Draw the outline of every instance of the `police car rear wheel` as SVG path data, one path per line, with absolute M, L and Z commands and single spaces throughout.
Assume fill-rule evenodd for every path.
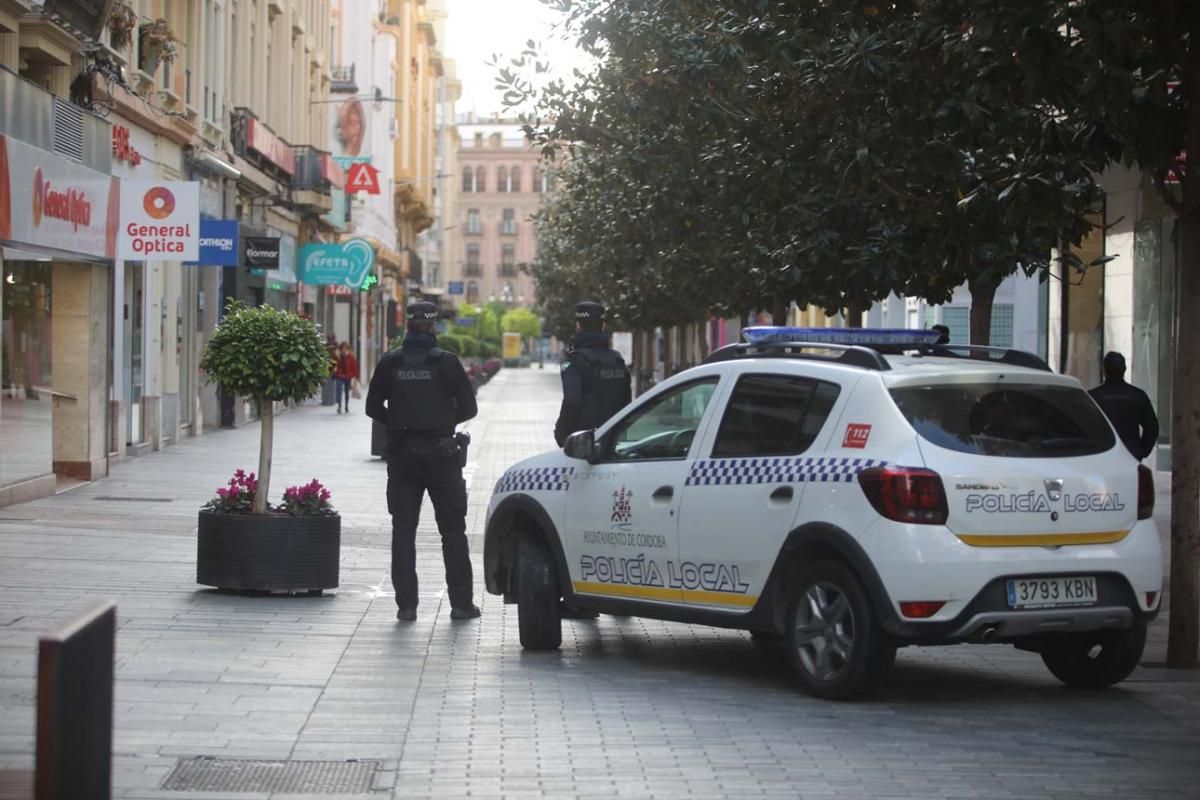
M 1135 623 L 1131 628 L 1124 630 L 1112 630 L 1072 635 L 1050 646 L 1041 653 L 1042 661 L 1054 676 L 1070 687 L 1085 689 L 1102 689 L 1117 683 L 1128 677 L 1137 666 L 1144 650 L 1147 630 L 1145 624 Z
M 519 636 L 522 647 L 531 650 L 553 650 L 561 645 L 561 620 L 560 595 L 555 565 L 543 541 L 533 534 L 521 535 L 518 545 L 518 608 Z
M 789 608 L 788 647 L 791 664 L 803 688 L 814 696 L 838 700 L 859 697 L 875 688 L 882 680 L 894 661 L 895 647 L 879 626 L 865 593 L 853 573 L 839 562 L 819 562 L 798 571 Z

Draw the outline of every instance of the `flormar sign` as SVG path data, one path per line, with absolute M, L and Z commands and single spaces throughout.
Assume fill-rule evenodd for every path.
M 118 258 L 134 260 L 156 259 L 175 261 L 196 261 L 199 256 L 199 184 L 195 182 L 123 181 L 121 186 L 120 219 L 120 232 L 118 246 Z

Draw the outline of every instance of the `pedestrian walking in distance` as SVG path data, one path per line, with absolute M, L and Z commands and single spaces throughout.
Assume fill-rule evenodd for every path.
M 562 364 L 561 371 L 563 398 L 554 433 L 557 444 L 561 447 L 572 432 L 597 428 L 632 400 L 630 374 L 622 356 L 610 347 L 608 336 L 604 329 L 604 307 L 590 300 L 576 304 L 576 334 Z
M 1159 435 L 1159 423 L 1151 402 L 1145 392 L 1125 381 L 1126 359 L 1118 352 L 1108 352 L 1103 359 L 1104 382 L 1089 393 L 1107 416 L 1127 449 L 1140 461 L 1144 459 L 1153 451 Z
M 338 413 L 349 413 L 350 409 L 351 389 L 354 382 L 358 380 L 359 370 L 356 358 L 347 342 L 342 342 L 338 348 L 334 369 L 336 401 L 338 406 Z
M 462 473 L 469 436 L 455 433 L 455 425 L 475 417 L 478 410 L 471 384 L 458 357 L 436 347 L 437 306 L 421 301 L 407 306 L 408 329 L 401 348 L 385 354 L 374 371 L 366 398 L 366 415 L 387 427 L 387 506 L 392 518 L 392 581 L 398 608 L 397 620 L 416 620 L 418 602 L 415 539 L 423 496 L 428 491 L 439 529 L 452 619 L 471 619 L 481 616 L 473 601 L 473 577 L 466 531 L 467 492 Z

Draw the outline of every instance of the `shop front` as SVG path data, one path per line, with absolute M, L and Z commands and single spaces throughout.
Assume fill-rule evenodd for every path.
M 7 135 L 0 135 L 0 506 L 51 494 L 61 480 L 89 480 L 107 474 L 109 424 L 108 401 L 112 378 L 108 356 L 111 332 L 112 266 L 115 253 L 119 199 L 117 182 L 109 175 Z

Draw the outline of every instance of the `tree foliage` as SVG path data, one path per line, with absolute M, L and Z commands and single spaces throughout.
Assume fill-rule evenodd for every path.
M 541 337 L 542 332 L 542 326 L 540 318 L 531 310 L 522 308 L 517 308 L 506 311 L 500 323 L 504 332 L 517 332 L 525 339 Z
M 571 87 L 560 83 L 539 90 L 515 68 L 501 72 L 512 102 L 532 106 L 527 131 L 550 158 L 567 152 L 560 171 L 561 186 L 539 219 L 539 260 L 533 269 L 550 320 L 584 293 L 606 302 L 620 322 L 636 327 L 692 321 L 713 313 L 738 315 L 792 301 L 833 311 L 864 307 L 894 291 L 941 303 L 964 281 L 986 291 L 1017 270 L 1032 273 L 1046 265 L 1054 246 L 1081 243 L 1101 194 L 1094 177 L 1107 152 L 1090 127 L 1057 113 L 1043 90 L 1043 66 L 1055 41 L 1015 19 L 1011 25 L 973 26 L 976 4 L 916 0 L 884 4 L 845 0 L 718 0 L 711 2 L 608 3 L 603 0 L 558 0 L 582 44 L 599 58 L 597 67 Z
M 224 394 L 267 401 L 301 402 L 316 393 L 329 374 L 329 357 L 314 323 L 293 313 L 264 306 L 252 307 L 231 299 L 226 307 L 224 315 L 205 347 L 199 367 L 213 380 L 219 383 Z

